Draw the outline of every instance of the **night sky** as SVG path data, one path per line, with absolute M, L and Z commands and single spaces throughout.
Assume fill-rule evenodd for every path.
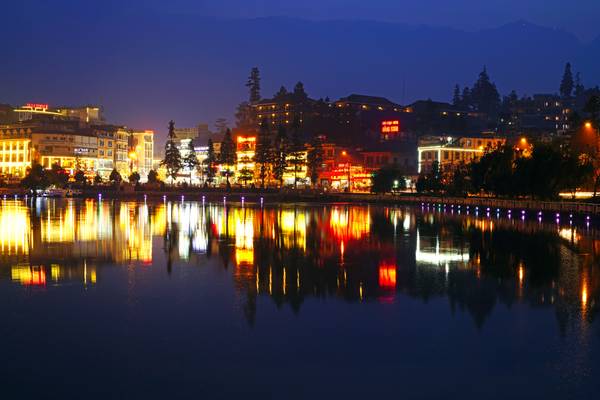
M 148 0 L 67 1 L 24 0 L 5 3 L 0 8 L 4 17 L 0 29 L 3 59 L 0 65 L 0 103 L 46 102 L 52 105 L 103 104 L 109 121 L 137 128 L 155 129 L 163 135 L 169 119 L 174 118 L 178 125 L 191 125 L 201 121 L 212 123 L 221 115 L 233 121 L 233 107 L 247 96 L 243 85 L 250 67 L 258 65 L 263 75 L 263 95 L 269 96 L 283 84 L 290 87 L 298 80 L 303 80 L 310 96 L 336 98 L 355 92 L 384 96 L 401 103 L 427 97 L 448 101 L 454 83 L 471 84 L 483 64 L 487 65 L 501 92 L 516 89 L 519 93 L 554 92 L 565 61 L 572 61 L 588 85 L 600 83 L 597 72 L 600 44 L 600 0 L 582 0 L 567 3 L 563 0 L 421 0 L 417 2 L 394 0 L 268 0 L 170 1 Z M 329 35 L 327 20 L 352 21 L 339 30 L 348 30 L 348 43 L 338 44 L 341 36 Z M 539 55 L 520 43 L 520 35 L 532 37 L 536 35 L 549 41 L 542 45 Z M 455 34 L 456 52 L 442 55 L 445 46 L 436 47 L 436 42 Z M 477 40 L 496 40 L 496 52 L 486 48 L 484 43 L 473 45 Z M 431 64 L 449 66 L 442 71 L 427 70 Z M 372 49 L 381 44 L 380 54 L 389 54 L 379 60 Z M 507 31 L 489 31 L 519 21 Z M 257 20 L 251 19 L 282 16 L 294 18 Z M 363 42 L 360 38 L 373 34 L 371 43 Z M 526 21 L 533 25 L 520 32 Z M 414 42 L 421 40 L 423 45 L 415 48 Z M 547 74 L 537 71 L 547 65 Z M 507 54 L 524 54 L 507 59 Z M 526 72 L 520 75 L 517 65 Z M 379 74 L 369 73 L 375 67 Z

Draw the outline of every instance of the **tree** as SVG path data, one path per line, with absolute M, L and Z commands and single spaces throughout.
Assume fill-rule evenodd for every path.
M 395 166 L 387 166 L 378 170 L 373 174 L 371 190 L 374 193 L 388 193 L 393 191 L 391 190 L 398 190 L 406 188 L 406 179 L 400 170 L 400 169 Z
M 574 87 L 573 75 L 571 69 L 571 64 L 567 61 L 565 68 L 562 79 L 560 85 L 560 94 L 563 98 L 567 98 L 571 97 Z
M 255 160 L 259 167 L 259 178 L 261 183 L 261 187 L 265 188 L 265 180 L 268 174 L 269 165 L 272 161 L 271 136 L 269 125 L 269 121 L 266 117 L 262 122 L 260 128 L 259 133 L 257 138 Z
M 247 167 L 243 167 L 239 172 L 238 180 L 242 183 L 243 187 L 244 186 L 250 181 L 253 179 L 253 171 Z
M 297 83 L 294 88 L 293 93 L 294 100 L 297 102 L 303 102 L 307 100 L 308 96 L 305 91 L 304 86 L 302 82 L 297 82 Z
M 230 183 L 229 179 L 233 172 L 232 167 L 234 166 L 236 159 L 236 151 L 235 144 L 232 138 L 231 131 L 227 129 L 221 146 L 220 163 L 225 167 L 224 173 L 227 183 L 227 187 L 230 188 Z
M 458 84 L 456 84 L 454 88 L 453 94 L 453 98 L 452 102 L 454 106 L 460 106 L 461 104 L 461 99 L 460 88 Z
M 465 86 L 463 89 L 461 98 L 461 102 L 460 104 L 464 107 L 469 109 L 472 108 L 472 101 L 471 92 L 469 88 L 470 87 Z
M 275 179 L 279 181 L 280 187 L 283 186 L 283 177 L 287 167 L 287 150 L 288 144 L 287 133 L 284 125 L 279 126 L 277 134 L 273 148 L 274 148 L 273 159 L 273 174 Z
M 575 93 L 574 93 L 577 98 L 581 97 L 584 93 L 585 92 L 585 88 L 581 80 L 581 76 L 579 72 L 576 73 L 575 84 Z
M 307 153 L 307 166 L 310 179 L 311 183 L 313 187 L 317 184 L 320 172 L 322 167 L 323 157 L 323 136 L 314 136 L 309 149 Z
M 291 170 L 294 176 L 294 188 L 297 188 L 297 184 L 299 180 L 298 174 L 301 172 L 303 166 L 306 164 L 305 149 L 301 136 L 298 117 L 296 117 L 293 122 L 292 127 L 292 136 L 289 147 L 289 162 Z
M 220 134 L 224 134 L 228 127 L 228 124 L 226 119 L 224 118 L 218 118 L 215 122 L 215 128 L 217 133 Z
M 63 187 L 67 185 L 69 178 L 69 173 L 63 168 L 58 164 L 54 163 L 49 171 L 46 171 L 46 175 L 49 185 L 53 185 L 59 187 Z
M 131 173 L 128 179 L 130 183 L 131 183 L 137 186 L 139 183 L 141 178 L 139 173 L 136 171 L 135 171 Z
M 285 87 L 286 86 L 281 86 L 279 90 L 274 96 L 274 100 L 281 101 L 285 100 L 288 96 L 289 93 Z
M 206 182 L 211 183 L 213 182 L 216 175 L 216 167 L 215 165 L 217 161 L 214 149 L 214 145 L 212 139 L 209 138 L 208 143 L 207 156 L 203 163 L 206 167 L 205 168 L 206 178 Z
M 174 121 L 170 120 L 168 128 L 168 138 L 165 145 L 165 158 L 161 161 L 161 165 L 165 167 L 167 171 L 167 176 L 171 178 L 173 182 L 176 178 L 178 173 L 182 168 L 182 161 L 180 153 L 177 147 L 175 142 Z
M 182 162 L 183 166 L 185 166 L 189 171 L 190 181 L 190 185 L 191 183 L 192 176 L 192 172 L 198 168 L 199 162 L 191 139 L 188 144 L 187 153 Z
M 442 181 L 442 177 L 438 161 L 434 161 L 431 168 L 429 172 L 425 173 L 423 172 L 420 174 L 416 183 L 416 189 L 418 193 L 427 192 L 432 192 L 437 193 L 442 190 L 443 186 Z
M 21 182 L 22 186 L 33 191 L 40 190 L 47 188 L 49 185 L 45 169 L 38 163 L 34 162 L 32 166 L 28 171 L 26 175 Z
M 113 169 L 110 174 L 109 177 L 109 181 L 113 183 L 118 185 L 122 180 L 122 178 L 119 172 L 115 169 Z
M 258 67 L 252 67 L 251 71 L 247 81 L 246 86 L 249 90 L 249 101 L 251 105 L 257 102 L 261 99 L 260 92 L 260 73 Z
M 500 96 L 496 87 L 490 80 L 486 67 L 484 67 L 473 87 L 471 91 L 471 97 L 473 105 L 477 111 L 487 114 L 490 120 L 495 119 L 500 105 Z
M 155 184 L 159 182 L 158 174 L 157 171 L 153 170 L 150 170 L 148 174 L 148 183 L 153 184 Z
M 511 146 L 507 145 L 486 153 L 478 161 L 471 163 L 470 177 L 473 189 L 499 195 L 505 195 L 513 193 L 514 189 L 513 174 L 513 169 L 514 151 Z
M 103 183 L 103 178 L 99 175 L 101 174 L 97 173 L 96 174 L 94 178 L 94 185 L 99 185 Z
M 74 177 L 75 181 L 76 182 L 83 185 L 87 182 L 86 177 L 84 171 L 80 170 L 77 170 L 75 173 Z
M 243 102 L 238 105 L 235 115 L 236 123 L 237 127 L 244 130 L 255 130 L 256 114 L 253 107 L 247 102 Z

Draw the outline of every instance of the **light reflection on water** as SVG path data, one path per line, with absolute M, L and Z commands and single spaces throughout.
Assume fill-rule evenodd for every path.
M 27 202 L 3 200 L 0 210 L 0 284 L 31 292 L 62 291 L 79 284 L 88 290 L 102 288 L 104 293 L 121 290 L 114 278 L 102 279 L 106 275 L 121 271 L 120 279 L 127 280 L 128 297 L 135 296 L 135 270 L 153 271 L 154 288 L 166 288 L 162 296 L 178 296 L 169 285 L 175 271 L 216 270 L 225 272 L 233 290 L 222 289 L 216 303 L 232 297 L 239 303 L 238 318 L 248 327 L 260 326 L 261 307 L 266 309 L 264 298 L 279 307 L 288 307 L 297 315 L 316 312 L 314 304 L 306 311 L 311 300 L 337 301 L 355 307 L 364 304 L 383 309 L 405 307 L 409 300 L 423 304 L 420 314 L 439 312 L 438 301 L 446 301 L 445 314 L 467 316 L 470 326 L 481 332 L 492 317 L 506 318 L 507 313 L 518 316 L 526 306 L 527 319 L 536 320 L 546 309 L 554 315 L 551 330 L 560 337 L 576 337 L 568 354 L 574 361 L 561 363 L 573 367 L 559 375 L 575 374 L 573 368 L 590 373 L 588 353 L 599 346 L 591 330 L 597 313 L 600 282 L 597 260 L 600 244 L 598 230 L 567 222 L 561 224 L 474 215 L 411 208 L 346 205 L 271 205 L 263 207 L 186 202 L 133 202 L 36 199 Z M 219 285 L 221 275 L 207 274 L 202 278 Z M 580 385 L 581 376 L 572 380 Z
M 0 208 L 0 277 L 27 286 L 47 286 L 67 279 L 95 285 L 104 265 L 121 264 L 161 267 L 152 263 L 157 251 L 166 255 L 168 270 L 173 263 L 219 254 L 224 267 L 233 266 L 237 287 L 256 295 L 267 294 L 299 308 L 303 298 L 311 295 L 340 297 L 349 301 L 390 300 L 399 292 L 424 299 L 441 295 L 468 308 L 471 300 L 481 306 L 482 298 L 461 298 L 461 292 L 475 292 L 486 280 L 493 282 L 485 296 L 501 303 L 526 302 L 533 305 L 555 307 L 560 323 L 574 316 L 590 321 L 596 312 L 600 282 L 594 261 L 600 243 L 594 230 L 540 223 L 451 213 L 425 212 L 406 207 L 391 208 L 347 205 L 243 207 L 191 202 L 165 202 L 149 203 L 37 199 L 28 203 L 5 200 Z M 480 324 L 492 310 L 487 310 L 472 310 L 475 321 Z M 153 245 L 153 238 L 162 238 L 164 246 Z M 581 313 L 570 315 L 577 307 Z

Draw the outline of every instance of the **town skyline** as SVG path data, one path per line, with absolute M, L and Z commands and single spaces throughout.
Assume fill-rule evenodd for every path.
M 172 36 L 167 32 L 165 38 L 147 45 L 125 31 L 118 31 L 121 42 L 110 57 L 106 39 L 101 37 L 107 26 L 129 21 L 117 15 L 104 17 L 103 24 L 94 23 L 95 31 L 84 33 L 82 40 L 89 41 L 91 48 L 78 48 L 75 54 L 72 45 L 60 43 L 90 22 L 86 18 L 60 34 L 54 33 L 56 57 L 79 64 L 80 72 L 66 66 L 58 67 L 43 57 L 19 54 L 15 46 L 9 51 L 17 56 L 8 60 L 0 80 L 2 101 L 16 105 L 28 102 L 42 102 L 54 105 L 103 104 L 109 119 L 131 126 L 142 126 L 155 130 L 162 141 L 166 135 L 166 121 L 173 119 L 181 126 L 191 126 L 202 121 L 211 123 L 222 116 L 233 122 L 233 108 L 246 96 L 243 86 L 248 68 L 257 65 L 263 73 L 264 97 L 274 94 L 282 84 L 291 87 L 299 80 L 304 82 L 311 97 L 336 99 L 353 93 L 381 96 L 403 105 L 418 99 L 430 98 L 441 101 L 450 101 L 453 84 L 470 84 L 483 65 L 487 67 L 500 92 L 505 95 L 515 88 L 520 94 L 553 93 L 557 91 L 556 77 L 561 73 L 565 62 L 571 61 L 587 87 L 599 82 L 596 74 L 600 41 L 583 41 L 564 31 L 522 22 L 495 25 L 477 32 L 435 27 L 407 27 L 398 23 L 355 21 L 312 21 L 297 17 L 291 27 L 280 27 L 291 18 L 276 17 L 240 20 L 197 17 L 196 24 L 184 29 L 191 21 L 178 16 L 144 17 L 132 24 L 164 25 L 190 37 L 189 42 L 170 49 L 165 46 Z M 256 31 L 260 28 L 265 36 L 282 28 L 294 47 L 313 30 L 320 35 L 332 29 L 333 37 L 326 40 L 326 45 L 338 44 L 339 30 L 347 30 L 352 49 L 364 53 L 364 57 L 332 59 L 318 44 L 314 50 L 298 44 L 298 53 L 280 48 L 278 41 L 258 46 L 256 53 L 243 49 L 242 31 Z M 25 38 L 32 50 L 37 49 L 36 31 L 44 32 L 44 21 L 34 14 L 32 18 L 41 20 Z M 368 49 L 368 40 L 381 36 L 385 56 L 379 57 Z M 435 44 L 447 36 L 451 39 L 450 51 L 458 52 L 442 63 L 439 53 L 447 45 Z M 463 52 L 458 43 L 473 43 L 481 52 L 475 55 Z M 219 45 L 202 40 L 203 35 L 211 35 Z M 367 74 L 369 64 L 377 68 L 378 74 Z M 373 31 L 363 41 L 359 40 L 364 31 Z M 418 50 L 428 43 L 426 55 Z M 225 36 L 220 26 L 233 31 Z M 302 53 L 307 55 L 306 61 L 297 61 Z M 495 39 L 493 46 L 481 44 Z M 432 69 L 430 65 L 443 65 L 441 69 Z M 505 53 L 515 55 L 506 61 Z M 540 42 L 534 49 L 531 40 Z M 15 33 L 6 32 L 9 39 Z

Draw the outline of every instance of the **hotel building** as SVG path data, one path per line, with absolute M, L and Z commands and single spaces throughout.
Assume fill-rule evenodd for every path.
M 505 144 L 507 139 L 491 135 L 484 134 L 480 135 L 474 135 L 467 137 L 454 138 L 450 137 L 446 138 L 426 138 L 421 140 L 417 149 L 418 157 L 418 173 L 430 171 L 435 161 L 437 162 L 441 171 L 449 171 L 460 164 L 468 164 L 480 158 L 486 152 L 491 151 Z

